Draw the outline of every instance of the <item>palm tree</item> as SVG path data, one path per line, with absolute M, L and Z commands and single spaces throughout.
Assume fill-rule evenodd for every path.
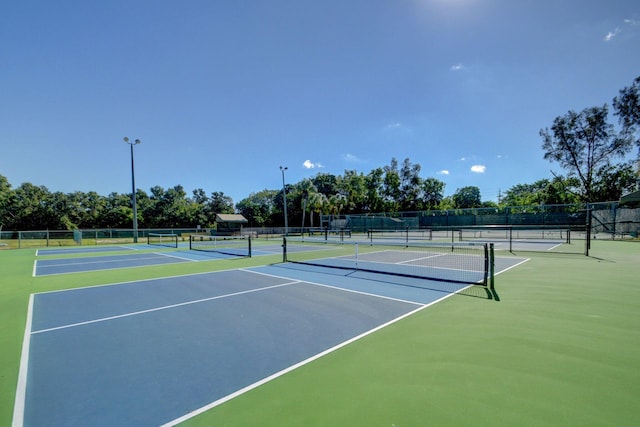
M 346 197 L 341 194 L 334 194 L 329 199 L 329 209 L 335 220 L 335 216 L 339 216 L 340 212 L 346 204 Z
M 309 195 L 309 200 L 308 205 L 311 212 L 311 217 L 310 226 L 313 227 L 313 214 L 314 212 L 319 214 L 323 212 L 324 209 L 328 202 L 328 201 L 325 195 L 321 193 L 314 192 Z
M 298 189 L 302 196 L 302 230 L 303 232 L 305 221 L 305 217 L 308 203 L 310 196 L 316 192 L 317 190 L 316 186 L 309 179 L 305 179 L 298 184 Z

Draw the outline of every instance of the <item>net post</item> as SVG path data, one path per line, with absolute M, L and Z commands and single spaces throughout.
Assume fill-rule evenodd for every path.
M 589 251 L 591 243 L 591 227 L 592 223 L 591 218 L 591 211 L 589 203 L 587 203 L 586 206 L 586 225 L 585 223 L 586 230 L 586 234 L 585 245 L 584 254 L 585 256 L 589 256 Z
M 511 225 L 508 230 L 509 236 L 509 252 L 512 253 L 513 253 L 513 228 Z
M 494 244 L 490 242 L 489 247 L 489 286 L 491 290 L 495 290 L 495 261 Z
M 488 275 L 490 267 L 489 250 L 489 244 L 485 243 L 483 248 L 484 254 L 484 270 L 483 285 L 486 286 L 488 285 Z
M 355 244 L 355 269 L 358 270 L 358 253 L 359 253 L 358 249 L 359 247 L 357 241 Z
M 283 250 L 283 263 L 286 263 L 287 261 L 287 244 L 286 237 L 283 237 L 283 242 L 282 246 Z
M 252 256 L 252 239 L 250 235 L 248 238 L 248 257 L 251 258 Z

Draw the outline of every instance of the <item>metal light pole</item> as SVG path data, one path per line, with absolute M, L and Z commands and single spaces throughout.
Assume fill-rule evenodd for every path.
M 134 243 L 138 243 L 138 232 L 137 213 L 136 190 L 135 182 L 134 163 L 134 151 L 133 149 L 134 145 L 140 144 L 142 142 L 138 139 L 132 142 L 130 142 L 128 137 L 123 137 L 124 142 L 130 145 L 131 159 L 131 165 L 132 187 L 132 195 L 133 217 L 133 239 Z
M 284 173 L 288 168 L 288 167 L 279 166 L 282 174 L 283 190 L 284 215 L 285 229 L 285 235 L 288 235 L 288 221 L 287 210 L 286 191 Z

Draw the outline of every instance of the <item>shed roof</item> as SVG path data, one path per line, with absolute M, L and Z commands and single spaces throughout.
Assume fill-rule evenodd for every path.
M 640 205 L 640 191 L 636 191 L 625 195 L 621 197 L 620 201 L 620 205 Z
M 242 223 L 247 223 L 248 221 L 243 215 L 239 214 L 216 214 L 216 222 Z

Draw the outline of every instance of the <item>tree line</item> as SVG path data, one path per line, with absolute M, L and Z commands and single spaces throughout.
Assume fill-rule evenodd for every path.
M 612 105 L 619 124 L 617 129 L 608 119 L 608 105 L 588 108 L 580 112 L 571 111 L 555 119 L 552 126 L 540 131 L 544 158 L 560 166 L 564 174 L 552 172 L 552 179 L 542 179 L 530 184 L 517 184 L 501 195 L 498 202 L 483 201 L 478 186 L 459 187 L 450 197 L 444 197 L 445 183 L 433 177 L 421 178 L 421 166 L 407 158 L 400 164 L 394 157 L 388 166 L 374 168 L 366 174 L 353 170 L 346 170 L 340 175 L 321 173 L 285 187 L 289 226 L 319 226 L 320 215 L 363 214 L 390 212 L 549 204 L 567 204 L 618 200 L 624 192 L 637 188 L 640 176 L 640 131 L 640 76 L 630 86 L 620 90 Z M 46 187 L 25 183 L 14 189 L 5 177 L 0 174 L 0 230 L 62 230 L 104 228 L 130 228 L 133 220 L 132 195 L 115 193 L 103 196 L 93 192 L 50 192 Z M 250 226 L 259 227 L 283 226 L 284 220 L 284 204 L 283 189 L 258 191 L 234 204 L 233 200 L 222 192 L 213 192 L 209 195 L 199 187 L 189 196 L 181 185 L 166 189 L 156 185 L 148 192 L 136 189 L 138 224 L 139 228 L 209 228 L 215 226 L 215 214 L 240 212 L 249 220 Z M 634 145 L 638 147 L 637 163 L 626 160 Z

